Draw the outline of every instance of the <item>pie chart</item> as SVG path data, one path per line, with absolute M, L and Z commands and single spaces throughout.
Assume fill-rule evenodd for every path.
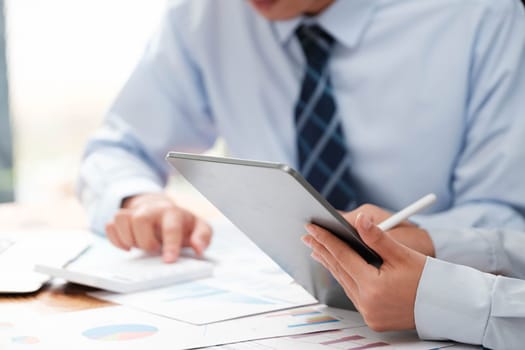
M 141 324 L 117 324 L 113 325 L 109 325 L 88 329 L 81 334 L 88 339 L 102 341 L 123 341 L 143 338 L 151 336 L 157 333 L 158 329 L 153 326 Z

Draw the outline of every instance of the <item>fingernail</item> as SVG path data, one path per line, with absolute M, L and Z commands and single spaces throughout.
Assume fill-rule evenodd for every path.
M 164 260 L 165 262 L 170 263 L 175 261 L 176 257 L 174 253 L 169 251 L 163 254 Z
M 203 254 L 205 249 L 204 244 L 198 244 L 196 247 L 196 248 L 195 252 L 198 257 L 201 257 Z
M 363 213 L 358 214 L 360 222 L 362 228 L 366 230 L 370 230 L 372 227 L 372 222 L 369 216 Z
M 320 255 L 316 252 L 315 251 L 311 253 L 311 257 L 317 261 L 320 261 Z
M 306 227 L 307 232 L 311 235 L 315 237 L 318 237 L 318 233 L 314 225 L 312 224 L 308 224 Z
M 196 242 L 195 246 L 195 250 L 200 253 L 201 252 L 205 249 L 204 248 L 205 245 L 203 241 L 200 241 Z
M 301 237 L 302 242 L 307 246 L 311 248 L 311 245 L 309 240 L 309 236 L 307 235 L 305 235 Z

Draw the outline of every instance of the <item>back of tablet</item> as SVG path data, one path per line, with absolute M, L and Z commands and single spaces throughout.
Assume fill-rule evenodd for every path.
M 213 204 L 234 224 L 252 240 L 300 284 L 321 302 L 334 306 L 349 308 L 353 307 L 338 284 L 323 267 L 310 257 L 311 250 L 300 241 L 305 232 L 305 224 L 312 222 L 328 229 L 345 241 L 371 264 L 379 266 L 382 262 L 380 257 L 363 243 L 356 232 L 304 179 L 288 166 L 280 164 L 171 152 L 167 156 L 168 162 L 173 166 L 200 192 Z

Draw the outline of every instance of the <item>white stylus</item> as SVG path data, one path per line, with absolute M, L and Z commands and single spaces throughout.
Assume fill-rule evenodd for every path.
M 431 193 L 421 198 L 393 215 L 379 224 L 378 226 L 381 230 L 386 231 L 394 227 L 411 216 L 429 206 L 435 202 L 437 198 L 435 194 Z

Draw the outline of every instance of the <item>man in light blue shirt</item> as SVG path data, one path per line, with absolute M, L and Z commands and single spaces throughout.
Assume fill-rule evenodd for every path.
M 323 123 L 332 125 L 347 155 L 354 204 L 369 202 L 394 211 L 426 193 L 435 192 L 439 201 L 425 214 L 413 219 L 424 228 L 508 227 L 525 230 L 525 188 L 516 186 L 525 176 L 525 13 L 519 0 L 227 0 L 184 0 L 171 3 L 161 26 L 107 116 L 103 126 L 89 142 L 82 165 L 79 194 L 88 211 L 93 229 L 107 232 L 109 240 L 121 248 L 139 247 L 148 250 L 163 250 L 165 261 L 175 261 L 181 245 L 189 245 L 201 254 L 212 236 L 208 224 L 177 206 L 162 193 L 169 171 L 163 157 L 170 150 L 200 152 L 209 148 L 219 136 L 224 138 L 231 156 L 287 163 L 301 169 L 301 152 L 310 147 L 298 147 L 298 108 L 302 106 L 308 118 L 329 111 Z M 439 243 L 440 237 L 421 235 L 397 237 L 403 242 L 429 255 L 428 247 Z M 328 58 L 308 54 L 300 34 L 306 25 L 306 33 L 321 32 L 312 41 L 331 52 Z M 308 76 L 318 82 L 308 88 Z M 351 210 L 352 205 L 336 209 Z

